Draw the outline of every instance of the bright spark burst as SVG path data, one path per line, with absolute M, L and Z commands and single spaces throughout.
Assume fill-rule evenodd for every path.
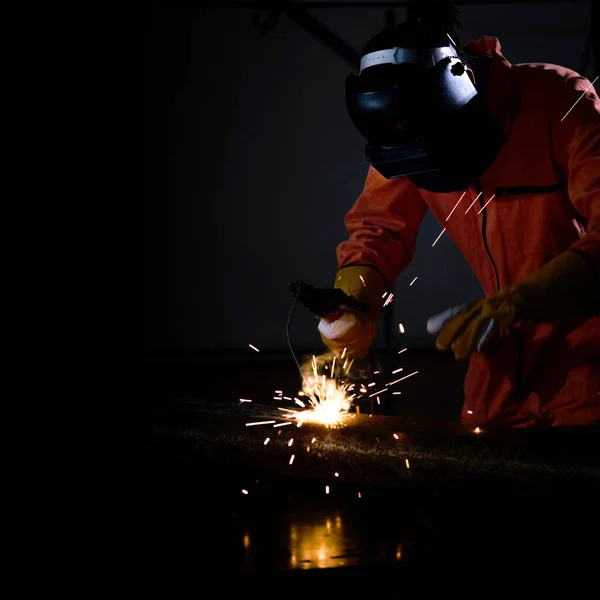
M 249 344 L 249 347 L 256 351 L 256 352 L 260 352 L 258 348 L 257 348 L 251 344 Z
M 388 383 L 385 385 L 389 386 L 393 385 L 409 377 L 418 373 L 418 371 L 416 371 L 408 375 L 393 382 Z

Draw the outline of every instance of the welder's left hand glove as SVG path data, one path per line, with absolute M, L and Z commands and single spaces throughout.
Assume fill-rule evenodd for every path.
M 589 317 L 600 314 L 600 276 L 578 251 L 567 251 L 559 255 L 518 284 L 509 286 L 494 296 L 472 303 L 452 308 L 429 319 L 427 325 L 428 332 L 437 336 L 436 347 L 440 350 L 452 350 L 457 360 L 465 360 L 475 350 L 482 352 L 491 352 L 497 347 L 508 326 L 515 321 L 527 319 L 537 322 L 558 322 L 571 318 Z

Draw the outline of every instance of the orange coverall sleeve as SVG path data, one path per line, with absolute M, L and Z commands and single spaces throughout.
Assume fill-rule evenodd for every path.
M 407 178 L 386 179 L 372 167 L 369 168 L 363 191 L 352 208 L 345 216 L 344 223 L 350 235 L 348 240 L 341 242 L 337 248 L 338 268 L 351 265 L 365 265 L 372 266 L 380 272 L 388 288 L 400 273 L 410 262 L 414 254 L 418 230 L 428 208 L 415 185 Z
M 600 276 L 600 100 L 590 82 L 582 77 L 573 77 L 560 82 L 555 92 L 557 98 L 551 126 L 554 156 L 568 177 L 568 194 L 573 206 L 587 221 L 586 234 L 572 245 L 571 249 L 576 250 L 585 255 L 589 262 Z

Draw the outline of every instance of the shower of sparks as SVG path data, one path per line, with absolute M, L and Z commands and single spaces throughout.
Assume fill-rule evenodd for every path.
M 293 462 L 295 457 L 295 455 L 292 455 L 289 462 L 290 466 Z
M 276 421 L 263 421 L 261 422 L 252 422 L 246 423 L 246 426 L 263 425 L 276 423 Z
M 585 95 L 594 84 L 595 82 L 598 78 L 598 75 L 591 83 L 578 99 L 562 118 L 561 121 L 562 122 L 575 106 Z
M 268 436 L 264 441 L 264 445 L 267 445 L 269 443 L 270 439 Z
M 293 443 L 294 439 L 292 438 L 291 438 L 288 443 L 288 446 L 291 447 Z
M 347 348 L 345 347 L 342 353 L 341 358 L 343 361 L 346 352 L 347 350 Z
M 399 382 L 418 373 L 418 371 L 416 371 L 408 375 L 393 382 L 388 383 L 385 385 L 389 386 L 394 385 Z
M 477 214 L 480 214 L 493 199 L 495 197 L 495 193 L 484 205 L 478 212 Z
M 406 351 L 408 348 L 406 348 L 402 349 L 402 350 L 397 353 L 400 354 Z
M 392 374 L 396 374 L 404 370 L 402 369 L 404 368 L 400 368 L 392 372 Z
M 304 402 L 303 402 L 297 398 L 294 398 L 294 402 L 298 405 L 304 408 L 306 406 Z
M 328 494 L 329 494 L 330 489 L 329 486 L 326 486 L 325 489 L 325 493 Z
M 456 209 L 458 205 L 462 200 L 466 193 L 466 191 L 463 193 L 454 207 L 447 217 L 446 220 L 447 221 L 453 213 L 455 209 Z
M 417 279 L 419 277 L 415 277 L 411 282 L 409 285 L 410 286 L 412 286 Z
M 399 436 L 395 433 L 394 432 L 393 437 L 398 440 L 399 438 Z
M 372 397 L 385 392 L 389 391 L 388 387 L 387 389 L 386 387 L 385 389 L 378 391 L 370 395 L 369 397 Z
M 389 295 L 383 305 L 383 307 L 384 307 L 391 303 L 393 299 L 394 295 L 393 293 Z
M 334 475 L 335 477 L 339 477 L 339 473 L 337 472 L 335 472 Z
M 408 458 L 405 459 L 406 468 L 409 469 L 410 469 L 410 466 Z
M 399 326 L 399 331 L 402 335 L 403 334 L 405 333 L 405 329 L 402 323 L 400 323 Z
M 364 287 L 366 287 L 366 284 L 362 275 L 359 275 L 359 277 Z
M 290 422 L 283 422 L 285 423 L 281 423 L 273 425 L 273 427 L 279 427 L 293 424 Z
M 393 392 L 393 395 L 401 395 L 402 392 Z
M 446 228 L 444 228 L 435 240 L 432 245 L 433 248 L 435 245 L 441 237 L 446 230 Z
M 252 402 L 252 400 L 248 399 L 241 399 L 238 401 L 243 402 Z
M 466 215 L 467 213 L 471 208 L 477 201 L 482 194 L 482 192 L 480 192 L 472 203 L 467 209 L 465 212 Z
M 248 490 L 244 489 L 242 489 L 241 492 L 246 495 L 249 493 Z
M 249 347 L 256 351 L 256 352 L 260 352 L 258 348 L 257 348 L 251 344 L 249 344 Z

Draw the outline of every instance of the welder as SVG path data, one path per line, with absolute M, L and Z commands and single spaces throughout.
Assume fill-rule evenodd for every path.
M 589 81 L 572 70 L 551 64 L 512 64 L 502 55 L 498 39 L 486 36 L 462 46 L 457 45 L 456 11 L 447 5 L 433 11 L 412 9 L 406 22 L 389 27 L 368 41 L 362 53 L 359 73 L 346 78 L 346 107 L 353 123 L 366 140 L 368 171 L 363 191 L 344 219 L 350 237 L 338 245 L 335 287 L 369 306 L 367 314 L 349 309 L 335 322 L 319 321 L 321 339 L 335 353 L 359 358 L 367 355 L 375 339 L 384 295 L 413 257 L 418 230 L 428 207 L 464 256 L 480 282 L 485 297 L 430 318 L 426 330 L 435 336 L 438 350 L 452 352 L 457 360 L 470 360 L 464 384 L 463 423 L 488 426 L 535 427 L 588 425 L 600 422 L 600 99 Z

